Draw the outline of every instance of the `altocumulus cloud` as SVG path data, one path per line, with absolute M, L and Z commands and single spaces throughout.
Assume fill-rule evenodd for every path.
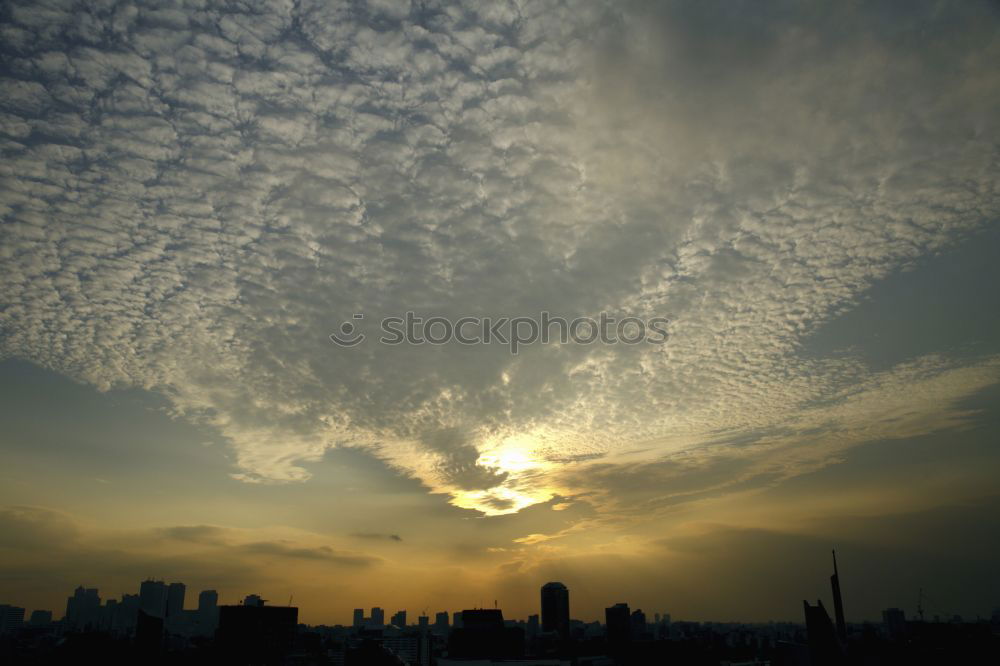
M 873 282 L 994 222 L 999 211 L 996 110 L 1000 99 L 996 10 L 990 3 L 909 3 L 905 13 L 851 5 L 601 2 L 303 2 L 201 3 L 8 3 L 2 15 L 0 254 L 0 354 L 32 360 L 100 388 L 138 386 L 168 396 L 179 415 L 212 424 L 233 446 L 240 480 L 266 482 L 301 481 L 329 446 L 366 446 L 461 506 L 493 513 L 512 512 L 588 484 L 579 466 L 612 464 L 625 451 L 653 461 L 682 455 L 686 465 L 739 469 L 744 476 L 793 474 L 822 465 L 856 442 L 952 427 L 968 416 L 951 405 L 999 379 L 997 358 L 920 357 L 876 373 L 855 357 L 816 358 L 800 353 L 805 336 L 853 305 Z M 438 315 L 533 315 L 543 309 L 573 317 L 609 313 L 672 319 L 668 345 L 534 345 L 515 357 L 498 347 L 334 348 L 326 336 L 358 311 L 370 321 L 411 310 Z M 256 552 L 292 557 L 343 558 L 338 552 L 259 542 Z M 906 386 L 918 402 L 893 398 Z M 754 432 L 752 448 L 732 442 Z

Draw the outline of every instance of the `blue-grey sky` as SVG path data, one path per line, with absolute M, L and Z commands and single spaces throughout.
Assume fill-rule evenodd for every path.
M 54 604 L 80 581 L 118 595 L 147 572 L 244 593 L 296 591 L 309 621 L 342 621 L 353 606 L 467 605 L 506 594 L 514 615 L 530 611 L 540 581 L 565 578 L 584 618 L 621 599 L 682 618 L 795 618 L 801 598 L 822 595 L 828 549 L 841 545 L 849 615 L 872 617 L 923 585 L 957 613 L 984 614 L 1000 602 L 996 582 L 985 583 L 996 542 L 997 411 L 1000 353 L 998 142 L 1000 11 L 991 2 L 833 4 L 568 0 L 446 3 L 381 0 L 366 2 L 133 3 L 6 2 L 0 10 L 0 366 L 5 544 L 0 544 L 0 580 L 28 604 Z M 379 345 L 377 323 L 384 316 L 538 316 L 542 310 L 566 316 L 667 317 L 670 335 L 664 345 L 533 344 L 512 355 L 504 345 Z M 370 336 L 356 348 L 340 348 L 328 338 L 348 320 Z M 795 570 L 770 596 L 754 586 Z

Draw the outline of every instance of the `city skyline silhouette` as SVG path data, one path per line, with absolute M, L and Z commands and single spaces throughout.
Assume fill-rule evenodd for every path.
M 809 664 L 816 666 L 861 663 L 936 663 L 939 658 L 960 659 L 1000 654 L 1000 607 L 989 618 L 968 622 L 957 616 L 925 622 L 922 589 L 915 618 L 897 607 L 883 609 L 881 623 L 846 621 L 835 550 L 830 586 L 835 614 L 832 620 L 821 598 L 813 605 L 803 600 L 803 622 L 730 623 L 690 622 L 657 611 L 652 617 L 622 601 L 604 608 L 604 623 L 572 620 L 570 591 L 562 582 L 550 581 L 539 587 L 539 612 L 518 621 L 505 616 L 494 600 L 494 607 L 436 612 L 433 624 L 425 609 L 414 623 L 406 623 L 407 610 L 396 611 L 388 623 L 383 607 L 354 608 L 350 626 L 300 625 L 298 607 L 271 603 L 257 594 L 248 594 L 236 604 L 220 604 L 216 589 L 199 592 L 197 609 L 185 609 L 186 586 L 181 582 L 142 580 L 138 592 L 102 602 L 97 589 L 79 586 L 67 600 L 65 615 L 55 622 L 53 612 L 36 610 L 25 623 L 25 609 L 0 604 L 0 649 L 10 659 L 140 658 L 153 663 L 198 662 L 280 664 L 294 663 L 389 664 L 416 666 L 503 663 L 543 666 L 578 664 L 613 666 L 693 660 L 699 663 L 732 663 L 733 658 L 774 665 Z

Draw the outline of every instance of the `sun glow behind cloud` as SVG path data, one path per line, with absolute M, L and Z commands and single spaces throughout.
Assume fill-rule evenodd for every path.
M 454 502 L 457 506 L 479 510 L 488 515 L 499 515 L 516 512 L 531 505 L 548 501 L 555 496 L 556 491 L 534 485 L 526 485 L 520 482 L 526 477 L 545 478 L 547 473 L 556 466 L 542 458 L 538 449 L 528 437 L 508 437 L 495 444 L 485 443 L 476 464 L 487 469 L 506 476 L 507 480 L 504 485 L 482 492 L 464 492 L 457 495 Z

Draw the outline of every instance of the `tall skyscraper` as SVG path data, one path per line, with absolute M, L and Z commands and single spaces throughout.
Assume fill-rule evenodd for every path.
M 638 640 L 644 638 L 647 631 L 647 619 L 645 613 L 640 609 L 633 611 L 630 617 L 631 629 L 632 638 Z
M 627 603 L 618 603 L 613 606 L 606 608 L 605 615 L 608 649 L 613 653 L 620 650 L 629 643 L 631 634 L 631 616 L 629 607 Z
M 385 625 L 384 618 L 384 610 L 379 607 L 373 607 L 371 610 L 371 625 L 375 628 L 379 628 Z
M 560 582 L 549 582 L 541 587 L 541 627 L 543 632 L 557 632 L 562 639 L 568 639 L 570 622 L 569 603 L 569 597 L 568 588 Z
M 167 590 L 167 596 L 166 617 L 176 619 L 181 616 L 183 610 L 186 591 L 186 587 L 183 583 L 175 582 L 168 585 Z
M 199 594 L 198 603 L 198 623 L 201 631 L 205 634 L 211 635 L 217 627 L 218 623 L 218 593 L 214 590 L 204 590 Z
M 360 608 L 353 609 L 353 621 L 352 626 L 356 628 L 361 628 L 364 624 L 364 610 Z
M 74 629 L 83 629 L 96 626 L 99 618 L 101 601 L 97 589 L 93 588 L 86 589 L 80 586 L 74 592 L 73 596 L 68 598 L 65 618 L 67 626 Z
M 846 643 L 847 637 L 846 625 L 838 573 L 837 566 L 836 555 L 835 550 L 832 551 L 834 572 L 831 578 L 831 584 L 833 596 L 837 635 L 842 643 Z
M 167 585 L 162 581 L 157 581 L 149 579 L 142 582 L 140 586 L 139 601 L 139 608 L 145 613 L 150 616 L 162 619 L 166 616 L 167 600 Z
M 842 663 L 843 652 L 828 614 L 820 599 L 815 606 L 811 606 L 807 601 L 803 601 L 803 605 L 806 624 L 809 655 L 809 663 L 815 666 L 832 666 Z
M 130 633 L 135 630 L 138 612 L 140 607 L 140 599 L 138 594 L 123 594 L 117 609 L 117 615 L 112 620 L 112 630 L 119 632 L 125 632 Z
M 436 613 L 434 627 L 436 633 L 447 636 L 449 628 L 449 614 L 447 611 L 444 611 Z
M 889 608 L 882 611 L 883 620 L 886 632 L 890 640 L 895 641 L 899 640 L 905 635 L 906 625 L 905 614 L 900 608 Z
M 218 606 L 218 594 L 216 590 L 204 590 L 199 593 L 198 608 L 200 613 L 210 612 L 216 610 Z
M 406 627 L 406 622 L 407 610 L 401 610 L 392 615 L 390 623 L 398 628 L 405 629 Z

